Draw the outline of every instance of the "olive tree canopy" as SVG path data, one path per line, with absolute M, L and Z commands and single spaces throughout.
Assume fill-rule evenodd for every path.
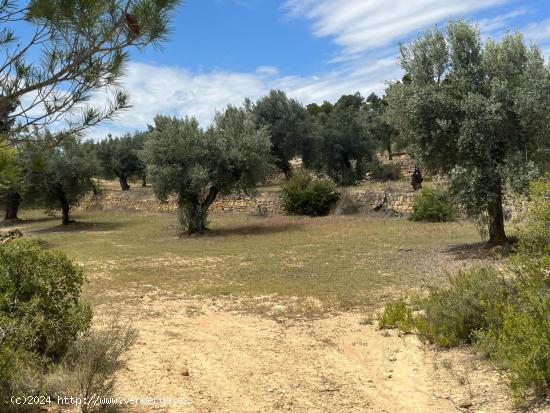
M 71 224 L 70 213 L 71 208 L 78 203 L 87 192 L 93 189 L 92 178 L 98 173 L 98 163 L 76 136 L 66 138 L 58 145 L 52 145 L 52 136 L 46 131 L 43 136 L 35 142 L 26 144 L 21 150 L 20 158 L 25 170 L 25 180 L 24 184 L 27 188 L 26 198 L 37 205 L 49 208 L 62 209 L 62 225 Z
M 100 163 L 102 176 L 107 179 L 118 178 L 122 191 L 126 191 L 130 189 L 128 181 L 129 178 L 137 177 L 142 178 L 144 174 L 144 166 L 139 156 L 139 152 L 143 147 L 145 133 L 136 133 L 133 135 L 127 134 L 121 137 L 110 137 L 94 145 L 95 152 Z
M 328 110 L 319 110 L 316 116 L 318 135 L 317 144 L 316 159 L 313 164 L 315 168 L 324 171 L 340 185 L 349 186 L 361 180 L 365 175 L 367 163 L 371 161 L 375 152 L 377 144 L 367 113 L 367 106 L 364 99 L 359 92 L 355 94 L 342 96 L 330 110 L 326 104 L 322 105 Z M 316 112 L 316 108 L 310 105 L 310 111 Z
M 201 233 L 206 229 L 208 210 L 219 194 L 228 194 L 236 190 L 250 191 L 264 176 L 269 167 L 271 145 L 267 128 L 256 129 L 251 112 L 230 105 L 225 111 L 216 115 L 213 125 L 205 132 L 200 127 L 196 119 L 192 118 L 179 119 L 160 115 L 155 118 L 155 126 L 149 133 L 142 155 L 148 174 L 158 198 L 165 201 L 171 193 L 177 195 L 182 227 L 189 233 Z
M 247 102 L 254 116 L 254 120 L 258 128 L 267 127 L 271 138 L 271 149 L 275 164 L 285 175 L 288 180 L 292 175 L 292 170 L 290 162 L 293 158 L 299 155 L 306 159 L 310 156 L 309 152 L 312 146 L 312 124 L 307 109 L 297 100 L 289 98 L 282 90 L 272 90 L 269 94 L 261 98 L 254 104 Z
M 489 39 L 483 44 L 478 28 L 461 21 L 451 21 L 445 31 L 434 29 L 401 49 L 401 65 L 406 73 L 404 81 L 391 85 L 387 90 L 388 110 L 387 117 L 409 143 L 408 147 L 427 169 L 449 175 L 452 190 L 471 217 L 487 217 L 489 229 L 489 245 L 499 245 L 507 242 L 504 225 L 503 200 L 507 188 L 527 188 L 526 182 L 538 174 L 548 156 L 549 140 L 550 70 L 537 46 L 527 46 L 521 33 L 509 33 L 499 41 Z

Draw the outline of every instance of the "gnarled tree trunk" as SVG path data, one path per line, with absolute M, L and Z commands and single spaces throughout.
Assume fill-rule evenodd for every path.
M 5 220 L 18 220 L 18 213 L 20 206 L 21 198 L 20 194 L 16 191 L 9 190 L 6 196 Z
M 122 191 L 126 191 L 130 190 L 130 187 L 128 183 L 128 177 L 124 176 L 119 176 L 119 180 L 120 186 Z
M 180 198 L 179 205 L 180 223 L 188 235 L 201 234 L 207 230 L 207 221 L 208 211 L 210 207 L 215 200 L 219 192 L 217 187 L 213 186 L 209 190 L 207 197 L 201 202 L 200 201 L 198 195 L 194 194 L 189 196 L 184 199 Z
M 349 186 L 353 184 L 353 172 L 351 163 L 347 158 L 340 160 L 341 178 L 341 182 L 340 182 L 342 186 Z
M 70 216 L 70 205 L 62 188 L 58 187 L 57 189 L 56 187 L 56 194 L 59 201 L 61 205 L 62 213 L 62 225 L 67 225 L 71 223 Z
M 284 173 L 285 177 L 287 180 L 291 179 L 293 175 L 291 165 L 286 161 L 276 160 L 275 165 Z
M 505 245 L 508 241 L 505 231 L 505 223 L 503 205 L 502 189 L 501 186 L 497 192 L 498 194 L 493 203 L 489 207 L 488 211 L 490 220 L 489 223 L 489 237 L 488 246 L 496 246 Z

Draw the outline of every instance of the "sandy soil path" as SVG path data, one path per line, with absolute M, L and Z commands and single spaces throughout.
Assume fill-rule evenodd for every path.
M 384 335 L 373 326 L 361 324 L 361 314 L 346 314 L 315 321 L 289 321 L 283 323 L 260 317 L 235 313 L 216 306 L 179 301 L 150 301 L 133 316 L 133 324 L 139 328 L 139 337 L 129 356 L 127 369 L 119 377 L 118 393 L 125 396 L 154 397 L 172 401 L 172 406 L 156 404 L 133 409 L 139 411 L 191 412 L 274 412 L 278 411 L 311 412 L 457 412 L 451 401 L 435 397 L 430 369 L 423 348 L 414 336 Z M 187 399 L 188 405 L 178 404 Z

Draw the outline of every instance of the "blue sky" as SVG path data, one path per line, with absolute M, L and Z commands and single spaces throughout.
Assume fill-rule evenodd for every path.
M 195 116 L 206 127 L 216 110 L 221 110 L 228 104 L 240 104 L 246 96 L 255 100 L 273 88 L 282 89 L 305 104 L 337 99 L 341 94 L 359 92 L 367 96 L 370 92 L 383 93 L 385 81 L 397 79 L 402 75 L 396 61 L 399 42 L 406 42 L 435 24 L 444 25 L 449 18 L 462 17 L 479 24 L 484 37 L 500 37 L 508 30 L 522 30 L 529 41 L 537 42 L 548 56 L 550 52 L 550 3 L 543 0 L 282 0 L 189 0 L 177 10 L 173 24 L 174 32 L 161 49 L 133 53 L 124 82 L 130 94 L 133 107 L 120 115 L 116 122 L 106 123 L 90 131 L 90 136 L 101 138 L 109 132 L 115 134 L 144 128 L 157 113 Z

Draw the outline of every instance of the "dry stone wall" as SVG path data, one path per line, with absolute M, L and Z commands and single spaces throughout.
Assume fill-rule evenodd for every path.
M 113 191 L 106 191 L 97 196 L 89 195 L 82 200 L 79 209 L 84 210 L 108 210 L 121 209 L 154 212 L 173 212 L 177 211 L 176 198 L 170 198 L 166 203 L 157 200 L 151 190 L 136 189 L 127 192 Z M 378 189 L 350 189 L 343 191 L 343 196 L 351 200 L 361 212 L 379 211 L 395 216 L 405 216 L 412 212 L 415 194 L 414 192 L 395 189 L 382 190 Z M 280 192 L 263 192 L 255 196 L 247 195 L 237 195 L 221 197 L 212 205 L 211 210 L 216 212 L 284 214 Z M 507 220 L 519 217 L 526 207 L 526 200 L 505 197 L 505 212 Z
M 124 192 L 116 191 L 106 191 L 97 196 L 89 195 L 82 200 L 78 208 L 82 210 L 109 210 L 120 209 L 155 212 L 175 212 L 177 208 L 176 199 L 171 197 L 167 202 L 162 202 L 156 199 L 152 192 L 139 189 Z M 359 190 L 347 193 L 357 204 L 361 211 L 382 211 L 395 215 L 408 214 L 412 209 L 412 204 L 414 197 L 414 193 L 374 190 Z M 240 195 L 221 197 L 212 205 L 211 210 L 219 212 L 256 213 L 263 211 L 272 214 L 284 214 L 280 192 L 258 193 L 256 196 Z

